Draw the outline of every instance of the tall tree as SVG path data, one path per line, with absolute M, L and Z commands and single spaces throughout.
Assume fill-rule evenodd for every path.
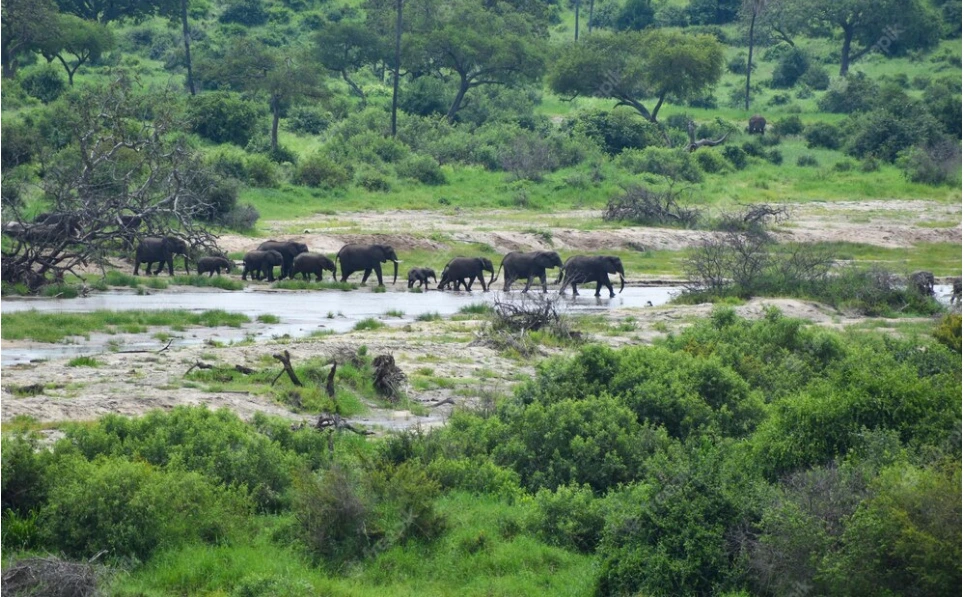
M 205 56 L 196 64 L 199 79 L 205 87 L 214 88 L 226 86 L 238 91 L 248 91 L 266 96 L 272 118 L 270 133 L 270 144 L 272 152 L 278 148 L 278 129 L 281 116 L 291 104 L 305 98 L 322 98 L 328 95 L 309 56 L 293 48 L 272 48 L 253 38 L 244 37 L 235 39 L 224 51 Z
M 842 33 L 839 75 L 844 76 L 848 73 L 851 63 L 876 49 L 887 55 L 900 55 L 912 49 L 928 49 L 936 46 L 940 38 L 941 20 L 938 13 L 927 0 L 800 0 L 796 3 L 804 9 L 794 14 L 797 18 L 816 22 Z
M 513 85 L 524 82 L 537 80 L 543 74 L 545 46 L 541 31 L 541 26 L 531 14 L 495 3 L 492 10 L 476 0 L 458 0 L 439 6 L 434 25 L 429 31 L 412 34 L 406 55 L 410 56 L 410 64 L 421 60 L 425 71 L 452 72 L 457 80 L 457 89 L 447 114 L 449 120 L 453 122 L 469 90 L 484 85 Z
M 755 27 L 759 16 L 763 11 L 767 4 L 767 0 L 745 0 L 743 7 L 745 18 L 749 21 L 748 32 L 748 55 L 746 71 L 745 90 L 744 105 L 745 103 L 745 110 L 749 110 L 750 100 L 750 86 L 751 74 L 753 67 L 753 55 Z
M 37 48 L 48 61 L 58 60 L 67 72 L 70 85 L 73 85 L 74 75 L 81 66 L 100 57 L 103 53 L 113 48 L 114 42 L 111 31 L 105 26 L 99 23 L 85 20 L 70 14 L 60 14 L 55 19 L 55 33 L 47 37 Z
M 394 33 L 393 74 L 393 89 L 391 113 L 391 136 L 395 137 L 397 133 L 397 120 L 399 89 L 399 82 L 402 65 L 402 45 L 403 23 L 403 0 L 396 0 L 396 17 Z
M 57 8 L 52 0 L 4 0 L 0 6 L 0 60 L 2 60 L 2 77 L 7 78 L 13 77 L 16 73 L 19 58 L 26 53 L 36 49 L 57 30 Z
M 193 68 L 191 56 L 190 37 L 190 31 L 188 19 L 188 0 L 179 0 L 179 13 L 182 29 L 182 33 L 185 50 L 185 64 L 187 72 L 187 84 L 191 95 L 196 95 L 196 90 L 193 75 Z
M 349 85 L 353 92 L 364 102 L 366 98 L 362 89 L 352 78 L 353 74 L 366 65 L 375 64 L 384 55 L 378 35 L 363 23 L 344 21 L 328 23 L 315 35 L 312 56 L 318 60 L 323 67 L 339 75 Z
M 549 83 L 554 92 L 564 95 L 605 97 L 617 100 L 617 106 L 629 106 L 648 120 L 656 123 L 659 110 L 669 98 L 686 99 L 702 92 L 716 83 L 723 72 L 723 47 L 714 37 L 707 35 L 691 35 L 659 29 L 642 32 L 631 31 L 607 35 L 597 34 L 565 50 L 550 70 Z M 643 103 L 649 97 L 657 100 L 651 109 Z

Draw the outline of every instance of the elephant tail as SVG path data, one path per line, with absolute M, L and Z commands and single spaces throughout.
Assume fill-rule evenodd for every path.
M 501 262 L 499 267 L 496 271 L 496 272 L 492 274 L 488 284 L 491 285 L 498 277 L 503 268 L 505 260 L 505 255 L 503 259 Z

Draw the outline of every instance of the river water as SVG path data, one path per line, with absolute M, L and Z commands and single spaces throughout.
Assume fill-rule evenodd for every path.
M 73 312 L 180 309 L 198 312 L 216 309 L 245 314 L 254 322 L 240 328 L 192 328 L 188 333 L 174 334 L 173 346 L 197 344 L 207 341 L 230 342 L 251 338 L 256 341 L 281 336 L 302 337 L 318 331 L 347 332 L 365 318 L 378 318 L 388 325 L 405 325 L 423 314 L 456 315 L 461 308 L 477 303 L 492 303 L 497 295 L 502 300 L 521 293 L 444 292 L 436 291 L 413 293 L 400 290 L 377 293 L 366 291 L 286 291 L 247 289 L 235 292 L 212 290 L 182 292 L 169 290 L 148 294 L 119 290 L 97 293 L 85 298 L 65 299 L 5 299 L 0 302 L 0 312 L 9 313 L 30 310 L 65 313 Z M 121 350 L 160 349 L 164 344 L 148 334 L 91 334 L 90 339 L 72 338 L 57 344 L 20 343 L 2 348 L 0 363 L 5 366 L 39 360 L 97 354 L 119 344 Z M 683 288 L 674 286 L 647 287 L 629 287 L 612 299 L 592 297 L 593 288 L 583 289 L 579 298 L 568 294 L 559 303 L 565 313 L 590 313 L 619 308 L 655 306 L 666 303 Z M 265 324 L 255 322 L 258 315 L 275 315 L 280 323 Z M 403 312 L 403 317 L 388 316 L 387 311 Z

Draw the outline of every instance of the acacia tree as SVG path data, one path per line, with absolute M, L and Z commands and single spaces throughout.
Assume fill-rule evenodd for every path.
M 512 86 L 523 82 L 539 80 L 544 70 L 545 43 L 542 34 L 542 25 L 531 13 L 494 3 L 491 8 L 475 0 L 461 0 L 440 5 L 431 28 L 411 35 L 405 54 L 409 63 L 422 62 L 424 70 L 453 74 L 457 80 L 457 90 L 446 116 L 451 123 L 463 105 L 466 95 L 471 89 L 485 85 Z
M 270 137 L 270 145 L 272 152 L 278 149 L 278 129 L 281 115 L 292 103 L 307 97 L 316 98 L 326 97 L 327 92 L 310 60 L 306 54 L 297 50 L 272 48 L 255 39 L 246 37 L 236 39 L 224 51 L 211 53 L 202 57 L 196 65 L 197 77 L 204 87 L 215 88 L 227 86 L 236 91 L 246 91 L 264 95 L 267 99 L 272 119 Z
M 336 23 L 328 23 L 314 38 L 314 46 L 312 54 L 325 68 L 339 75 L 345 81 L 364 104 L 366 98 L 362 89 L 352 80 L 352 75 L 364 66 L 376 63 L 385 53 L 382 43 L 377 34 L 363 23 L 341 21 Z
M 671 98 L 682 100 L 703 92 L 718 81 L 723 71 L 723 49 L 716 39 L 708 35 L 691 36 L 683 33 L 660 30 L 651 30 L 643 32 L 632 31 L 589 37 L 580 44 L 566 48 L 551 69 L 549 79 L 551 89 L 560 95 L 611 98 L 617 100 L 617 106 L 629 106 L 649 121 L 656 123 L 659 111 L 664 103 Z M 643 103 L 648 97 L 656 100 L 651 109 Z
M 143 230 L 148 235 L 174 235 L 186 239 L 192 246 L 216 249 L 214 237 L 194 219 L 211 211 L 209 192 L 217 182 L 203 167 L 199 156 L 191 150 L 178 131 L 183 130 L 172 91 L 140 90 L 122 76 L 103 88 L 86 88 L 67 96 L 58 114 L 60 130 L 70 138 L 66 148 L 46 151 L 39 157 L 43 178 L 38 182 L 24 181 L 13 185 L 8 177 L 2 186 L 3 233 L 13 239 L 5 245 L 0 262 L 0 277 L 4 282 L 24 284 L 33 291 L 52 281 L 59 280 L 68 272 L 83 276 L 78 268 L 83 265 L 110 266 L 108 258 L 120 248 L 128 230 L 123 223 L 137 217 Z M 23 185 L 39 185 L 49 216 L 39 224 L 25 218 L 22 194 Z
M 58 14 L 53 0 L 4 0 L 0 6 L 0 61 L 2 61 L 2 77 L 11 79 L 16 73 L 19 58 L 24 54 L 35 49 L 47 40 L 56 29 Z
M 68 75 L 69 84 L 73 86 L 73 78 L 78 69 L 86 63 L 97 59 L 105 52 L 113 48 L 114 40 L 110 30 L 105 26 L 99 23 L 85 20 L 75 16 L 62 14 L 55 19 L 55 34 L 46 37 L 38 47 L 41 54 L 50 62 L 56 59 L 61 63 Z
M 55 0 L 61 12 L 74 15 L 83 19 L 105 23 L 122 19 L 140 20 L 158 14 L 175 14 L 179 0 Z
M 786 25 L 791 28 L 802 28 L 813 22 L 841 33 L 840 76 L 847 75 L 851 63 L 876 49 L 890 55 L 899 55 L 913 49 L 928 49 L 937 46 L 941 32 L 941 19 L 937 11 L 925 0 L 798 0 L 796 10 L 787 15 L 792 21 Z

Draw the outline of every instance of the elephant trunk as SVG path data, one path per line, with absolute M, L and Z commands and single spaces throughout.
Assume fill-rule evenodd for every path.
M 399 261 L 397 260 L 393 260 L 394 265 L 393 284 L 393 285 L 396 283 L 398 271 Z

